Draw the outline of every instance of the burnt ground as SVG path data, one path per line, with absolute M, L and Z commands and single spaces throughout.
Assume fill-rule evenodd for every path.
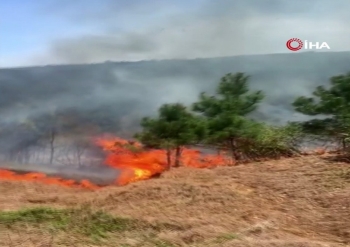
M 163 174 L 160 178 L 140 182 L 121 187 L 109 187 L 96 191 L 90 191 L 24 182 L 0 182 L 0 246 L 119 246 L 123 247 L 142 246 L 160 247 L 185 246 L 224 246 L 251 247 L 260 246 L 293 247 L 350 246 L 350 164 L 335 161 L 326 156 L 305 156 L 294 158 L 249 164 L 231 167 L 220 167 L 213 169 L 201 169 L 179 168 Z M 126 217 L 140 223 L 139 227 L 126 228 L 122 231 L 110 230 L 102 241 L 92 240 L 81 232 L 57 227 L 48 227 L 39 222 L 5 224 L 1 215 L 7 212 L 27 208 L 44 207 L 59 209 L 84 207 L 103 211 L 114 217 Z M 91 223 L 88 216 L 77 222 L 81 227 Z M 160 224 L 165 227 L 156 228 Z M 50 245 L 44 243 L 52 241 Z

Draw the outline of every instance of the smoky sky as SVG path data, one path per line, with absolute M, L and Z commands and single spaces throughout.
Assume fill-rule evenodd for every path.
M 34 115 L 46 114 L 54 111 L 75 108 L 82 112 L 92 110 L 100 111 L 99 118 L 113 118 L 122 122 L 122 128 L 126 130 L 138 124 L 139 120 L 145 116 L 153 116 L 160 104 L 180 102 L 189 105 L 196 100 L 200 92 L 205 91 L 209 93 L 213 93 L 221 77 L 227 73 L 244 72 L 250 76 L 250 86 L 252 90 L 264 90 L 266 97 L 255 116 L 259 119 L 275 124 L 305 119 L 299 114 L 294 113 L 291 104 L 297 96 L 308 95 L 319 85 L 327 85 L 330 77 L 348 72 L 350 61 L 350 52 L 337 52 L 305 53 L 295 54 L 257 55 L 187 60 L 170 60 L 131 62 L 111 62 L 96 64 L 32 67 L 0 70 L 0 97 L 1 121 L 7 123 L 24 121 Z
M 73 107 L 83 110 L 112 108 L 115 118 L 136 120 L 144 116 L 154 114 L 159 106 L 164 103 L 182 102 L 188 104 L 194 102 L 201 91 L 213 92 L 221 76 L 227 73 L 244 72 L 250 75 L 252 89 L 265 91 L 266 98 L 256 115 L 261 119 L 276 123 L 291 120 L 304 119 L 299 115 L 294 113 L 290 104 L 298 95 L 309 95 L 317 85 L 326 85 L 329 77 L 350 71 L 350 52 L 336 52 L 350 50 L 350 31 L 348 27 L 350 2 L 345 0 L 295 1 L 265 0 L 236 1 L 222 0 L 213 1 L 205 0 L 194 0 L 194 2 L 149 0 L 142 1 L 82 0 L 71 1 L 65 0 L 50 0 L 38 10 L 38 14 L 66 19 L 72 25 L 83 27 L 87 31 L 67 36 L 63 34 L 51 40 L 43 51 L 21 59 L 24 65 L 39 65 L 43 66 L 0 70 L 0 101 L 2 121 L 21 121 L 35 114 L 43 114 L 58 109 L 66 109 Z M 331 52 L 312 52 L 294 53 L 286 51 L 285 42 L 292 37 L 329 43 Z M 61 66 L 44 66 L 50 64 L 65 64 Z M 125 129 L 131 123 L 125 121 Z
M 38 10 L 38 14 L 68 21 L 69 25 L 80 27 L 83 31 L 68 36 L 64 33 L 49 41 L 46 48 L 42 51 L 26 56 L 21 62 L 27 65 L 40 64 L 92 63 L 110 60 L 117 61 L 131 61 L 157 59 L 182 59 L 239 55 L 279 53 L 286 53 L 285 41 L 294 37 L 311 41 L 327 42 L 333 51 L 344 51 L 350 49 L 350 31 L 348 27 L 349 19 L 350 2 L 346 0 L 333 1 L 327 0 L 313 1 L 245 0 L 247 1 L 225 0 L 211 1 L 207 0 L 179 1 L 143 0 L 120 1 L 104 0 L 99 1 L 85 0 L 70 1 L 62 0 L 50 0 Z

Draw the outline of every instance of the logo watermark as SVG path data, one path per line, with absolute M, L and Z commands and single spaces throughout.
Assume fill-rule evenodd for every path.
M 293 51 L 297 51 L 303 48 L 306 50 L 310 50 L 314 49 L 318 50 L 325 49 L 330 49 L 330 46 L 326 43 L 328 42 L 313 42 L 305 40 L 304 43 L 301 39 L 295 38 L 291 38 L 286 42 L 286 46 L 289 50 Z

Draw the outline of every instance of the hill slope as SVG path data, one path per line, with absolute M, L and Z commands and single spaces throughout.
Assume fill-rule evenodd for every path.
M 159 179 L 148 180 L 122 187 L 110 187 L 95 192 L 20 182 L 0 182 L 0 210 L 16 210 L 26 207 L 47 206 L 53 208 L 69 208 L 82 206 L 94 210 L 103 210 L 114 217 L 127 217 L 139 222 L 139 227 L 115 231 L 106 229 L 107 237 L 101 246 L 200 246 L 240 246 L 245 247 L 264 246 L 308 246 L 313 247 L 330 246 L 334 247 L 350 245 L 350 168 L 348 164 L 333 161 L 328 156 L 307 156 L 231 167 L 221 167 L 213 169 L 199 169 L 179 168 L 163 174 Z M 28 222 L 28 215 L 19 220 L 6 226 L 2 212 L 0 218 L 1 246 L 9 245 L 9 235 L 12 243 L 30 238 L 31 242 L 39 244 L 49 240 L 52 234 L 43 223 L 38 223 Z M 56 228 L 54 242 L 63 246 L 99 246 L 96 242 L 92 242 L 81 232 L 75 233 L 74 227 L 66 231 L 61 228 Z M 73 221 L 84 228 L 94 224 L 90 217 L 85 217 L 83 221 Z M 37 213 L 33 217 L 39 217 Z
M 178 101 L 188 103 L 193 102 L 201 91 L 212 92 L 221 76 L 230 72 L 245 72 L 251 76 L 251 88 L 256 89 L 263 89 L 266 93 L 267 97 L 257 115 L 261 119 L 276 122 L 283 122 L 291 119 L 296 120 L 290 104 L 296 96 L 308 94 L 317 86 L 328 83 L 330 77 L 350 71 L 350 52 L 303 52 L 305 53 L 256 55 L 186 60 L 175 60 L 128 62 L 108 62 L 100 64 L 80 65 L 69 65 L 0 69 L 0 111 L 3 121 L 17 121 L 28 116 L 50 112 L 56 109 L 63 109 L 75 107 L 81 111 L 94 111 L 100 113 L 92 115 L 96 118 L 117 118 L 120 124 L 119 128 L 134 128 L 138 123 L 138 119 L 146 115 L 154 113 L 159 105 Z

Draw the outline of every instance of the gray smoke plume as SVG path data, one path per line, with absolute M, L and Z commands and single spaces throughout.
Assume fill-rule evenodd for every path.
M 241 1 L 216 0 L 196 0 L 192 2 L 151 0 L 140 1 L 84 0 L 71 1 L 52 0 L 37 13 L 64 20 L 72 26 L 67 25 L 67 34 L 52 40 L 45 51 L 17 59 L 13 64 L 9 58 L 2 66 L 20 65 L 16 61 L 21 61 L 23 65 L 40 65 L 35 67 L 11 68 L 0 69 L 0 145 L 4 150 L 18 154 L 19 147 L 33 144 L 39 145 L 42 138 L 54 128 L 47 128 L 42 117 L 59 112 L 71 111 L 70 117 L 78 119 L 72 125 L 88 123 L 99 126 L 104 131 L 130 135 L 137 130 L 139 121 L 143 116 L 154 115 L 160 104 L 178 102 L 190 104 L 196 100 L 199 93 L 203 91 L 213 93 L 220 78 L 227 73 L 244 72 L 251 76 L 250 86 L 254 90 L 263 90 L 267 97 L 255 115 L 258 119 L 276 124 L 305 119 L 307 118 L 293 111 L 291 104 L 297 96 L 310 95 L 317 85 L 327 85 L 329 78 L 349 71 L 350 57 L 350 40 L 350 31 L 348 27 L 350 2 L 346 0 L 331 1 L 321 0 L 316 2 L 308 1 L 251 0 Z M 311 41 L 327 42 L 332 49 L 328 52 L 286 52 L 285 41 L 294 37 Z M 65 64 L 55 66 L 46 64 Z
M 195 101 L 200 92 L 205 91 L 213 93 L 221 76 L 227 73 L 244 72 L 251 76 L 251 90 L 262 90 L 266 93 L 266 97 L 257 114 L 264 120 L 284 122 L 291 120 L 300 120 L 290 105 L 297 96 L 308 95 L 319 85 L 327 85 L 330 77 L 349 71 L 350 53 L 346 52 L 334 53 L 312 53 L 308 53 L 244 56 L 187 60 L 177 60 L 130 62 L 111 62 L 87 65 L 71 65 L 8 69 L 0 69 L 0 102 L 1 122 L 6 123 L 25 121 L 29 117 L 72 108 L 80 112 L 96 111 L 102 119 L 104 112 L 107 117 L 125 121 L 124 127 L 138 126 L 130 124 L 129 120 L 138 121 L 142 116 L 153 115 L 161 104 L 166 103 L 181 102 L 189 104 Z
M 350 49 L 350 32 L 348 28 L 350 4 L 347 0 L 332 1 L 328 0 L 310 1 L 248 0 L 244 1 L 226 0 L 195 0 L 190 2 L 170 0 L 166 1 L 156 0 L 138 0 L 126 1 L 102 0 L 98 1 L 84 0 L 71 1 L 61 0 L 51 0 L 37 9 L 37 14 L 46 18 L 65 24 L 65 31 L 48 41 L 47 47 L 40 47 L 41 52 L 32 53 L 26 56 L 4 60 L 4 64 L 21 63 L 25 65 L 59 63 L 59 64 L 104 62 L 108 60 L 119 61 L 128 61 L 158 59 L 179 59 L 258 54 L 283 53 L 287 51 L 285 45 L 287 40 L 294 37 L 315 42 L 327 42 L 330 46 L 332 51 L 344 51 Z
M 0 71 L 1 95 L 0 103 L 1 121 L 7 123 L 24 121 L 30 117 L 70 108 L 95 112 L 103 111 L 118 118 L 121 125 L 136 128 L 129 120 L 154 113 L 157 107 L 166 102 L 192 103 L 201 91 L 213 91 L 219 78 L 229 72 L 245 72 L 251 76 L 251 88 L 266 90 L 267 98 L 257 115 L 264 120 L 283 122 L 303 117 L 293 113 L 290 104 L 296 96 L 310 94 L 314 87 L 326 83 L 331 76 L 347 72 L 348 53 L 333 53 L 325 54 L 311 53 L 263 55 L 259 56 L 251 54 L 284 53 L 286 40 L 293 37 L 321 42 L 326 41 L 330 46 L 332 52 L 346 50 L 350 50 L 350 35 L 348 27 L 350 4 L 347 0 L 332 1 L 322 0 L 317 2 L 268 0 L 263 2 L 258 0 L 237 1 L 217 0 L 219 1 L 197 0 L 192 2 L 151 0 L 140 1 L 136 0 L 126 1 L 101 0 L 97 2 L 89 0 L 81 1 L 51 0 L 37 10 L 39 15 L 65 21 L 70 24 L 67 28 L 67 35 L 61 34 L 50 42 L 46 51 L 20 60 L 27 64 L 38 64 L 43 65 L 55 63 L 67 64 L 59 67 L 50 66 L 30 68 L 5 69 Z M 135 62 L 102 62 L 109 61 L 151 60 Z M 96 63 L 87 65 L 70 65 L 68 64 Z M 184 60 L 189 58 L 205 58 L 207 59 Z

